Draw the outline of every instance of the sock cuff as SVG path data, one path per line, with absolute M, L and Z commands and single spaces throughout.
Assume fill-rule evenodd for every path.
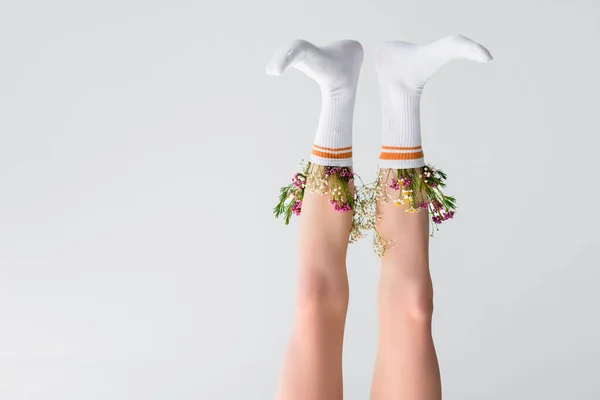
M 322 102 L 321 113 L 317 130 L 315 137 L 310 160 L 313 163 L 325 166 L 352 166 L 352 136 L 353 114 L 356 93 L 355 88 L 348 90 L 339 90 L 334 93 L 329 93 L 322 90 Z
M 312 150 L 310 161 L 315 164 L 327 166 L 352 166 L 352 146 L 334 148 L 326 147 L 314 144 Z
M 425 165 L 424 158 L 424 154 L 421 146 L 407 146 L 403 147 L 382 145 L 380 156 L 380 168 L 404 169 L 420 167 Z

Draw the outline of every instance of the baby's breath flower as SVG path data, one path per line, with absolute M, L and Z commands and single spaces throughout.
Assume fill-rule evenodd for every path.
M 399 170 L 385 169 L 378 170 L 377 179 L 374 183 L 366 184 L 347 167 L 333 167 L 321 166 L 303 161 L 299 164 L 303 170 L 295 175 L 291 184 L 281 189 L 280 201 L 274 209 L 276 217 L 283 216 L 287 225 L 292 214 L 300 215 L 303 198 L 306 189 L 318 194 L 329 196 L 333 208 L 340 212 L 353 211 L 353 219 L 349 242 L 354 242 L 364 237 L 370 231 L 374 232 L 373 245 L 377 254 L 382 257 L 391 246 L 392 242 L 382 237 L 377 230 L 376 223 L 383 217 L 377 209 L 378 204 L 392 203 L 399 206 L 408 203 L 408 208 L 404 211 L 413 214 L 423 210 L 428 210 L 431 216 L 431 221 L 434 227 L 455 216 L 455 197 L 445 195 L 441 190 L 445 185 L 446 175 L 429 165 L 421 168 Z M 349 185 L 357 177 L 362 184 L 356 186 L 353 195 Z

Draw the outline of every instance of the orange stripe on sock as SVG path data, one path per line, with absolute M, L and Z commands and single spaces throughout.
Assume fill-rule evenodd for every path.
M 422 147 L 423 146 L 405 147 L 386 146 L 380 146 L 385 150 L 420 150 Z
M 424 157 L 424 155 L 422 151 L 418 151 L 420 152 L 406 153 L 393 153 L 383 152 L 381 153 L 379 158 L 385 160 L 410 160 L 419 159 Z
M 313 147 L 317 149 L 326 150 L 324 151 L 338 152 L 351 150 L 352 149 L 351 145 L 350 147 L 338 148 L 332 148 L 324 147 L 314 144 L 313 143 Z
M 327 153 L 323 152 L 313 149 L 312 154 L 319 157 L 330 159 L 342 159 L 351 158 L 352 156 L 352 152 L 342 153 Z

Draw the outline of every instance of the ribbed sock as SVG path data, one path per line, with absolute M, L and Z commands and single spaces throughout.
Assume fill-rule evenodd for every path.
M 420 45 L 398 41 L 385 42 L 377 49 L 376 62 L 381 92 L 382 106 L 382 145 L 379 163 L 380 168 L 404 169 L 421 167 L 425 165 L 424 155 L 421 143 L 420 112 L 421 93 L 426 82 L 445 64 L 450 60 L 460 58 L 483 62 L 490 62 L 492 58 L 488 50 L 470 39 L 460 35 L 452 35 L 430 44 Z
M 309 42 L 302 40 L 296 40 L 277 52 L 267 66 L 267 74 L 272 75 L 279 75 L 288 68 L 296 68 L 315 80 L 320 85 L 322 102 L 319 122 L 310 159 L 313 163 L 325 166 L 352 166 L 352 137 L 353 115 L 358 79 L 363 59 L 363 49 L 359 42 L 349 40 L 337 41 L 322 47 L 318 47 Z

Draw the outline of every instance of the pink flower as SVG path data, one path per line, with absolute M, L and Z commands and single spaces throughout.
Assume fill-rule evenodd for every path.
M 297 216 L 299 216 L 301 214 L 302 202 L 301 200 L 296 200 L 292 206 L 292 212 Z
M 296 173 L 292 179 L 293 184 L 298 190 L 302 190 L 305 182 L 305 177 L 301 175 L 298 173 Z
M 397 191 L 400 190 L 400 183 L 402 182 L 394 178 L 391 183 L 392 184 L 388 185 L 389 188 Z
M 341 203 L 341 206 L 340 203 L 338 201 L 334 200 L 330 200 L 330 202 L 334 207 L 335 210 L 340 212 L 351 211 L 352 209 L 349 203 Z

